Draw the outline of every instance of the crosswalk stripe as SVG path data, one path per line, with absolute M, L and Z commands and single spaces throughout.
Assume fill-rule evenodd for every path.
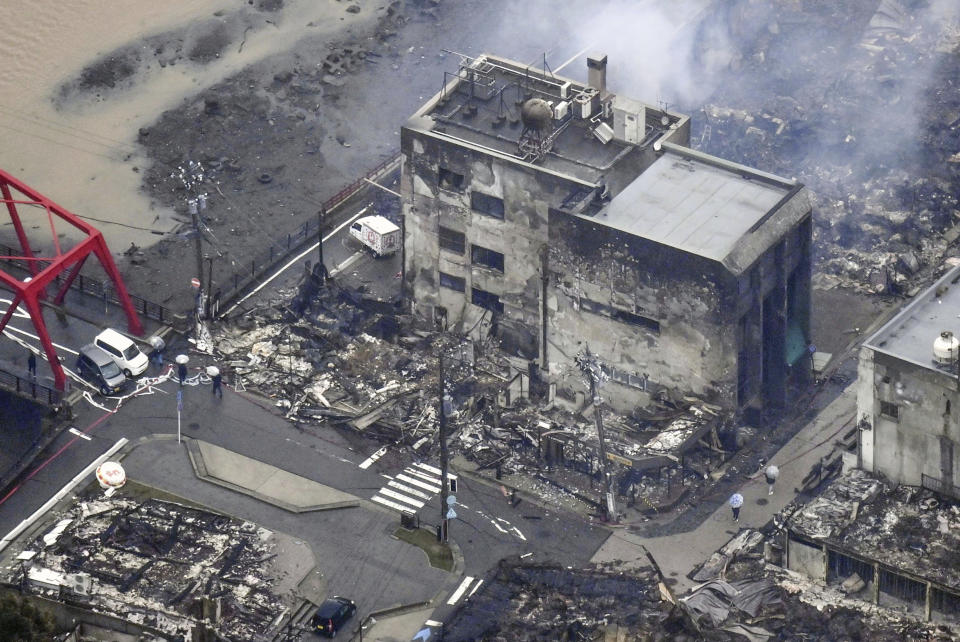
M 408 468 L 403 471 L 408 474 L 417 476 L 417 477 L 434 484 L 440 486 L 441 482 L 440 478 L 434 477 L 426 473 L 408 467 Z
M 419 509 L 424 505 L 424 502 L 415 499 L 403 494 L 393 491 L 388 488 L 381 488 L 379 493 L 383 495 L 397 500 L 411 505 Z
M 424 463 L 417 462 L 413 465 L 431 473 L 439 479 L 442 475 L 442 470 Z M 457 479 L 457 476 L 453 474 L 448 472 L 448 478 L 453 479 Z
M 359 468 L 366 469 L 376 461 L 384 454 L 386 454 L 387 446 L 382 447 L 374 453 L 363 462 L 359 464 Z
M 448 600 L 447 605 L 453 605 L 457 603 L 470 584 L 474 579 L 472 576 L 466 576 L 461 583 L 455 592 L 451 596 Z
M 482 579 L 478 579 L 472 590 L 470 592 L 467 597 L 472 597 L 473 595 L 480 587 L 483 583 L 485 581 L 481 578 Z
M 428 501 L 432 496 L 394 481 L 390 481 L 387 486 L 398 489 L 400 491 L 413 496 L 421 498 Z
M 379 496 L 380 495 L 375 495 L 371 500 L 392 508 L 401 512 L 412 514 L 415 512 L 405 506 L 401 505 Z
M 438 486 L 430 485 L 418 479 L 412 478 L 402 473 L 396 476 L 397 480 L 416 486 L 430 491 L 436 493 L 440 491 L 440 487 Z

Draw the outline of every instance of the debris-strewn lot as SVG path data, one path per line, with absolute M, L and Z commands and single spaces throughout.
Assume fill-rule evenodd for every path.
M 910 0 L 856 0 L 840 3 L 762 1 L 725 3 L 713 16 L 730 34 L 731 77 L 703 104 L 689 106 L 695 122 L 694 138 L 705 151 L 805 182 L 815 194 L 815 245 L 819 286 L 843 285 L 878 294 L 913 292 L 946 257 L 957 256 L 960 167 L 957 144 L 960 135 L 960 16 L 954 3 Z
M 4 569 L 5 581 L 33 592 L 121 618 L 182 639 L 205 618 L 210 618 L 212 629 L 225 638 L 249 641 L 264 632 L 285 607 L 275 589 L 278 574 L 276 540 L 271 532 L 253 524 L 195 508 L 156 499 L 141 501 L 119 495 L 79 502 L 63 515 L 54 527 L 27 544 L 20 558 L 26 560 Z
M 877 607 L 863 600 L 851 599 L 835 587 L 828 587 L 764 561 L 764 549 L 783 539 L 748 529 L 742 531 L 714 555 L 712 570 L 709 563 L 700 569 L 696 579 L 704 581 L 681 600 L 700 629 L 703 640 L 799 640 L 834 641 L 838 640 L 917 641 L 945 641 L 956 639 L 957 627 L 923 622 L 917 615 L 908 615 L 897 609 Z
M 573 569 L 551 564 L 526 564 L 504 560 L 487 581 L 444 626 L 443 641 L 448 642 L 511 642 L 609 639 L 602 636 L 612 632 L 615 640 L 690 640 L 695 638 L 685 633 L 683 616 L 668 603 L 662 602 L 656 572 L 649 568 L 626 572 L 599 568 Z

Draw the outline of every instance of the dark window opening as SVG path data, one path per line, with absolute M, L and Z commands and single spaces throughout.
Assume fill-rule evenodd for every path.
M 463 278 L 448 274 L 449 273 L 439 272 L 439 278 L 440 286 L 443 287 L 460 292 L 465 292 L 465 279 Z
M 504 272 L 504 254 L 476 245 L 471 245 L 471 260 L 472 264 L 485 266 L 500 272 Z
M 439 228 L 439 244 L 441 249 L 463 255 L 465 251 L 465 234 L 452 229 L 441 226 Z
M 462 190 L 464 181 L 464 175 L 452 171 L 443 167 L 439 167 L 439 186 L 444 189 L 458 191 Z
M 471 302 L 475 305 L 492 310 L 493 311 L 502 313 L 504 309 L 499 296 L 477 288 L 472 288 L 472 293 Z
M 473 191 L 471 194 L 471 208 L 479 213 L 502 220 L 505 218 L 504 202 L 500 198 Z
M 895 420 L 899 420 L 899 406 L 896 404 L 884 401 L 880 401 L 880 414 L 884 416 Z
M 646 328 L 656 333 L 660 333 L 660 326 L 659 322 L 649 318 L 614 308 L 611 316 L 617 320 L 628 324 Z
M 606 316 L 620 322 L 644 328 L 658 334 L 660 333 L 660 323 L 653 319 L 619 309 L 606 304 L 582 297 L 578 300 L 580 309 L 599 315 Z

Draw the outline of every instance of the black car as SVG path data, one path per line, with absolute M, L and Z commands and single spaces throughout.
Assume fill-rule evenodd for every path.
M 322 603 L 311 621 L 313 627 L 320 633 L 330 638 L 334 637 L 347 620 L 351 618 L 356 612 L 356 604 L 351 600 L 337 596 L 333 596 Z

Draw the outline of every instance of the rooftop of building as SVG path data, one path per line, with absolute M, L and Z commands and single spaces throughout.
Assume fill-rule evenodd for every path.
M 825 542 L 842 552 L 877 561 L 892 569 L 954 589 L 960 589 L 960 506 L 935 498 L 931 492 L 916 487 L 902 486 L 892 489 L 865 471 L 854 469 L 832 481 L 820 495 L 787 517 L 786 524 L 792 532 L 812 540 Z
M 934 362 L 933 347 L 934 341 L 945 331 L 951 331 L 960 337 L 960 323 L 957 318 L 960 313 L 960 266 L 953 268 L 929 288 L 916 296 L 908 305 L 867 340 L 864 345 L 871 349 L 934 371 L 939 371 L 949 376 L 955 376 L 955 372 L 945 370 Z
M 614 166 L 631 151 L 649 144 L 688 118 L 629 99 L 622 98 L 636 109 L 642 109 L 643 135 L 637 143 L 631 143 L 613 137 L 613 110 L 603 110 L 600 97 L 612 102 L 614 95 L 571 79 L 556 75 L 550 71 L 487 54 L 476 58 L 461 55 L 461 63 L 456 73 L 445 73 L 444 89 L 424 105 L 406 124 L 407 129 L 430 133 L 459 143 L 477 147 L 520 163 L 528 163 L 534 168 L 556 173 L 586 184 L 594 185 Z M 525 128 L 521 118 L 521 106 L 530 98 L 540 98 L 550 103 L 555 117 L 538 133 L 547 151 L 541 156 L 520 145 Z M 589 105 L 590 117 L 582 117 L 584 104 Z
M 612 200 L 595 218 L 597 222 L 636 236 L 717 261 L 723 261 L 742 244 L 752 243 L 752 234 L 801 187 L 796 183 L 740 165 L 674 145 L 664 144 L 660 157 Z

